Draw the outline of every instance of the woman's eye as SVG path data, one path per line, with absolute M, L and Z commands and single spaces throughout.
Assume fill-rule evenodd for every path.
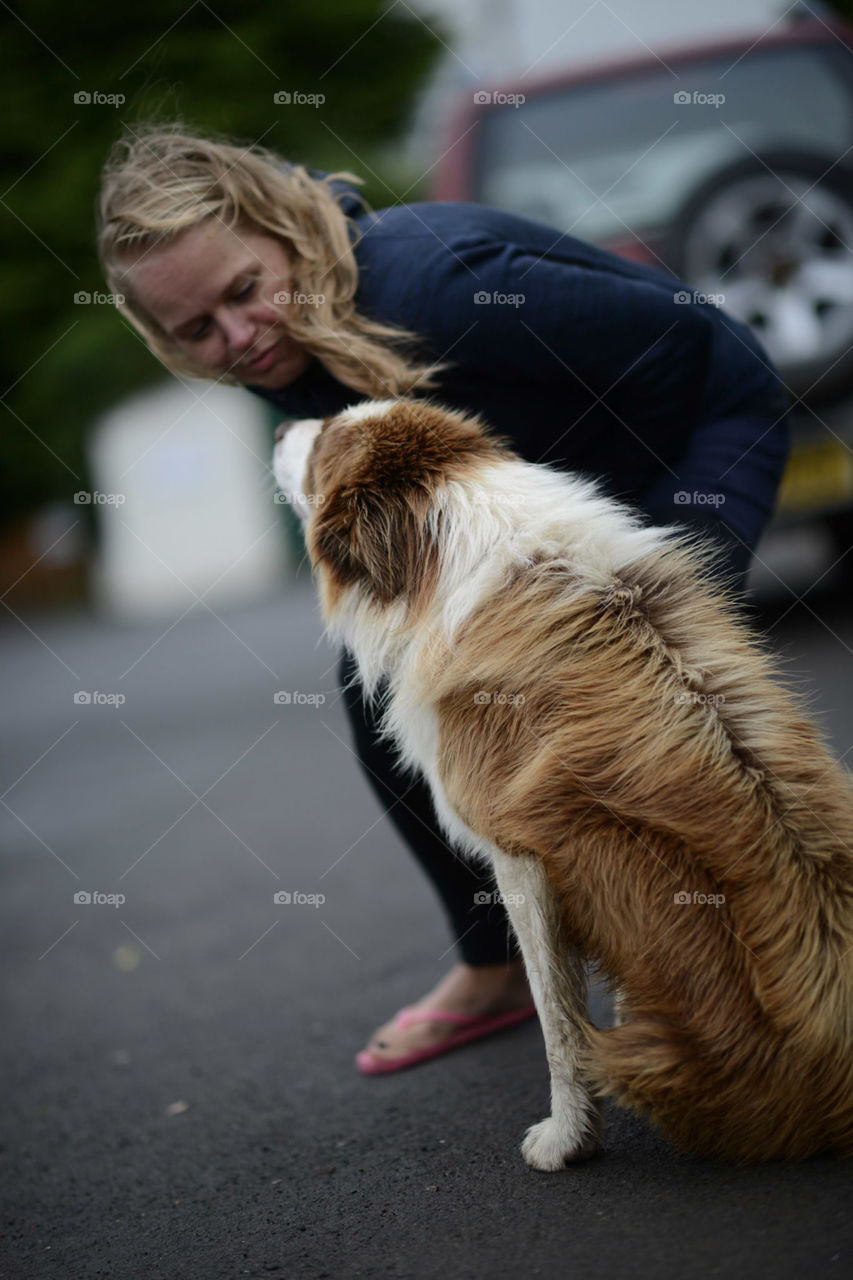
M 201 341 L 208 335 L 210 326 L 210 321 L 206 319 L 200 323 L 194 331 L 188 335 L 187 340 L 191 342 Z M 255 288 L 257 281 L 253 279 L 247 282 L 243 285 L 232 295 L 234 299 L 239 301 L 250 297 Z
M 206 319 L 198 327 L 195 331 L 188 335 L 188 341 L 198 341 L 204 338 L 208 331 L 209 323 Z

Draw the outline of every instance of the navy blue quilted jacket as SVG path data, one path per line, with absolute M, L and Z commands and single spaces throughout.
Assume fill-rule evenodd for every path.
M 344 183 L 337 194 L 360 234 L 354 250 L 360 274 L 355 306 L 366 315 L 401 325 L 421 336 L 420 359 L 452 362 L 430 397 L 458 409 L 479 412 L 495 431 L 510 438 L 521 457 L 599 477 L 611 494 L 631 499 L 658 523 L 682 522 L 720 534 L 732 565 L 741 572 L 771 512 L 788 449 L 786 401 L 778 374 L 751 331 L 711 303 L 694 301 L 692 292 L 665 272 L 626 260 L 546 226 L 495 209 L 464 203 L 415 203 L 366 214 Z M 279 392 L 249 388 L 277 406 L 282 418 L 326 416 L 366 397 L 335 380 L 316 359 L 300 377 Z

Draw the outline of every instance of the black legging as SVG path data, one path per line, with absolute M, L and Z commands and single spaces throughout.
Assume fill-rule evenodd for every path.
M 402 771 L 397 765 L 393 749 L 387 741 L 378 739 L 376 720 L 369 706 L 365 706 L 354 660 L 346 650 L 341 659 L 339 672 L 358 757 L 368 780 L 398 832 L 431 880 L 448 914 L 453 937 L 466 963 L 473 965 L 502 964 L 517 957 L 517 948 L 503 905 L 492 897 L 496 889 L 495 880 L 480 867 L 468 861 L 449 844 L 437 822 L 429 787 L 420 776 Z
M 499 965 L 518 958 L 518 948 L 503 905 L 495 900 L 496 884 L 493 877 L 477 864 L 468 861 L 449 844 L 438 825 L 428 785 L 419 776 L 399 769 L 392 746 L 378 737 L 376 719 L 369 706 L 365 706 L 354 660 L 345 650 L 339 668 L 344 700 L 352 727 L 356 751 L 367 778 L 396 829 L 431 880 L 448 915 L 453 938 L 465 963 L 472 965 Z M 744 593 L 750 550 L 741 543 L 727 543 L 720 571 L 740 596 Z

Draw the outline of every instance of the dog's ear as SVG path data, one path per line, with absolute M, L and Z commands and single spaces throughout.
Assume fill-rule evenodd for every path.
M 435 581 L 437 558 L 435 531 L 429 529 L 429 500 L 425 493 L 371 489 L 367 486 L 358 485 L 341 489 L 315 513 L 308 530 L 309 551 L 313 562 L 324 566 L 341 587 L 362 583 L 381 604 L 389 604 L 405 594 L 414 604 Z
M 472 467 L 501 455 L 502 445 L 487 437 L 479 420 L 429 403 L 401 400 L 369 403 L 330 422 L 317 441 L 312 458 L 312 482 L 324 497 L 305 532 L 313 564 L 327 567 L 339 587 L 365 582 L 376 599 L 385 605 L 405 595 L 410 606 L 424 601 L 437 583 L 439 514 L 434 504 L 436 492 L 450 477 L 463 475 Z

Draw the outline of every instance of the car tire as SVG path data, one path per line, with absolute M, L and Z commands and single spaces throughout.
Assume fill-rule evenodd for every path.
M 722 169 L 689 196 L 673 225 L 668 257 L 676 274 L 702 294 L 713 297 L 729 314 L 751 325 L 793 394 L 815 404 L 853 387 L 853 173 L 830 157 L 812 152 L 786 149 L 765 152 Z

